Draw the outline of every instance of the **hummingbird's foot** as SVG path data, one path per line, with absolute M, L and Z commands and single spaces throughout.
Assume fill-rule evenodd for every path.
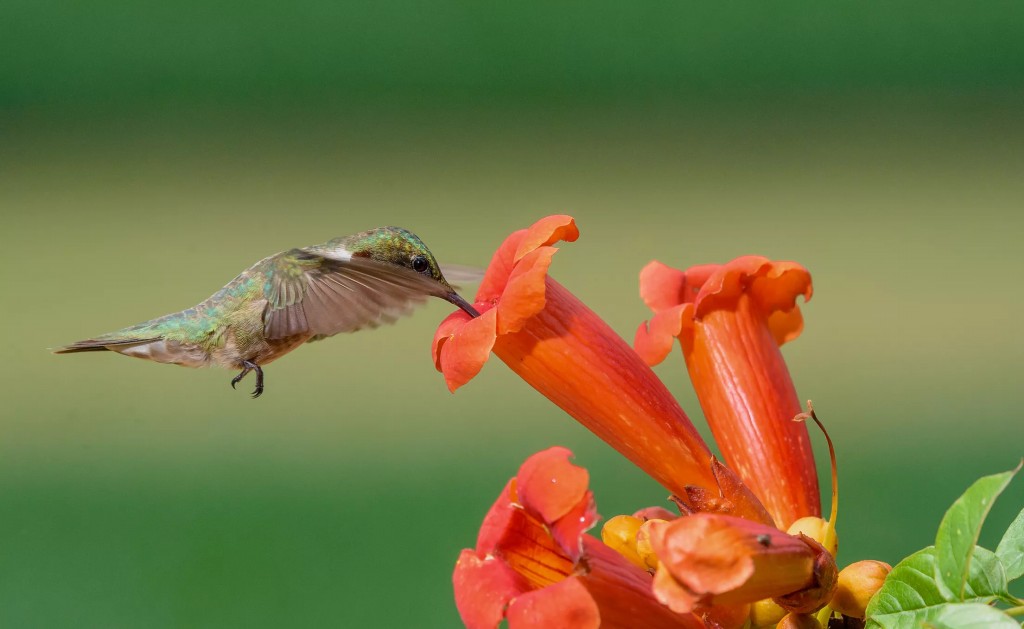
M 233 389 L 235 388 L 237 383 L 241 381 L 250 371 L 256 371 L 256 386 L 252 394 L 253 399 L 260 397 L 264 390 L 264 375 L 260 366 L 250 361 L 242 361 L 243 370 L 233 378 L 230 383 Z

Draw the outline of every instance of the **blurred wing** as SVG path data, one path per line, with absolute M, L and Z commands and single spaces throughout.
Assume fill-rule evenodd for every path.
M 304 334 L 319 338 L 393 322 L 426 300 L 427 296 L 438 293 L 439 285 L 431 279 L 404 268 L 356 257 L 344 261 L 330 259 L 301 250 L 291 250 L 273 261 L 274 269 L 266 295 L 268 302 L 264 316 L 265 333 L 269 340 Z
M 442 274 L 447 281 L 452 284 L 461 283 L 476 283 L 480 282 L 484 274 L 484 270 L 473 267 L 458 265 L 441 265 L 441 270 Z

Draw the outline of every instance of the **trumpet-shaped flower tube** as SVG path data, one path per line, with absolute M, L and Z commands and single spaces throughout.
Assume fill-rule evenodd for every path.
M 492 351 L 525 381 L 627 457 L 673 493 L 684 499 L 696 489 L 702 496 L 715 496 L 715 510 L 761 520 L 764 509 L 750 491 L 738 491 L 734 483 L 720 484 L 711 463 L 712 455 L 685 413 L 647 364 L 607 324 L 570 292 L 547 275 L 548 268 L 557 249 L 551 245 L 560 240 L 573 241 L 579 236 L 574 220 L 567 216 L 549 216 L 508 237 L 495 253 L 483 279 L 474 304 L 481 316 L 472 318 L 460 309 L 441 323 L 434 339 L 433 356 L 451 391 L 469 382 L 480 370 Z
M 699 629 L 704 624 L 692 614 L 678 614 L 657 602 L 651 590 L 652 577 L 594 538 L 583 533 L 598 520 L 586 470 L 569 463 L 570 451 L 555 447 L 530 456 L 490 509 L 481 527 L 476 548 L 462 551 L 453 574 L 456 605 L 466 627 L 493 629 L 505 618 L 510 629 L 533 627 L 557 627 L 561 629 L 614 629 L 634 627 Z
M 795 299 L 802 294 L 806 300 L 813 294 L 808 270 L 793 262 L 774 262 L 759 256 L 744 256 L 723 265 L 696 266 L 682 272 L 653 261 L 641 273 L 641 296 L 655 315 L 637 330 L 635 350 L 652 366 L 666 357 L 675 338 L 679 339 L 694 388 L 726 461 L 764 504 L 780 528 L 803 516 L 820 516 L 820 497 L 813 455 L 805 425 L 791 421 L 802 409 L 779 346 L 801 334 L 803 320 Z

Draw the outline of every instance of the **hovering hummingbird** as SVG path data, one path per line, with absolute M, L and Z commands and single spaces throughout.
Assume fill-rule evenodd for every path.
M 415 234 L 397 227 L 383 227 L 327 241 L 323 244 L 289 250 L 267 257 L 248 268 L 212 296 L 191 308 L 56 349 L 57 354 L 107 350 L 152 361 L 195 367 L 214 365 L 242 370 L 231 381 L 232 388 L 252 370 L 256 373 L 255 399 L 264 392 L 264 376 L 262 367 L 304 343 L 391 322 L 431 296 L 443 298 L 475 317 L 480 314 L 450 286 L 431 252 Z

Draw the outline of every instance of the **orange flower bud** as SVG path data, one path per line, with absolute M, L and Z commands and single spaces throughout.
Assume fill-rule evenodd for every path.
M 776 629 L 821 629 L 821 625 L 815 617 L 811 615 L 806 614 L 788 613 L 778 624 Z
M 637 517 L 625 515 L 619 515 L 608 520 L 602 528 L 601 537 L 603 542 L 633 564 L 640 568 L 647 569 L 645 562 L 637 553 L 637 534 L 643 522 Z
M 809 516 L 800 518 L 792 523 L 786 531 L 792 535 L 803 534 L 813 539 L 823 546 L 833 557 L 837 554 L 838 546 L 838 538 L 834 527 L 828 521 L 818 517 Z
M 858 618 L 864 618 L 866 608 L 870 599 L 881 587 L 886 578 L 893 568 L 885 562 L 870 560 L 864 560 L 852 564 L 844 568 L 838 575 L 838 584 L 830 605 L 835 610 L 847 616 Z
M 770 599 L 764 599 L 755 603 L 751 606 L 750 617 L 751 626 L 755 628 L 768 627 L 775 627 L 788 612 Z
M 820 609 L 831 600 L 837 584 L 837 569 L 833 556 L 825 550 L 823 546 L 809 537 L 801 534 L 799 538 L 812 548 L 815 554 L 813 566 L 813 585 L 797 592 L 774 598 L 775 602 L 791 612 L 805 614 L 812 613 Z

